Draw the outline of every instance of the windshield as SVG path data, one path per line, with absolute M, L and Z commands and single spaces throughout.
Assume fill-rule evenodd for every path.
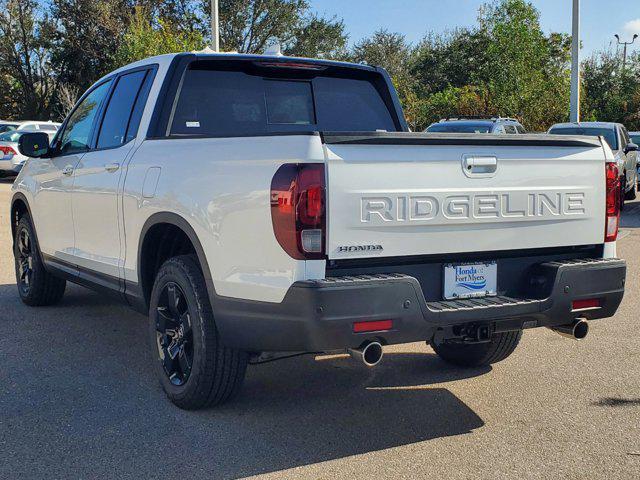
M 618 144 L 615 129 L 611 128 L 589 127 L 560 127 L 558 128 L 551 128 L 549 132 L 550 134 L 565 135 L 597 136 L 603 136 L 613 151 L 618 149 Z
M 434 124 L 427 128 L 426 132 L 455 133 L 490 133 L 493 125 L 486 123 L 450 122 L 452 123 L 442 123 Z

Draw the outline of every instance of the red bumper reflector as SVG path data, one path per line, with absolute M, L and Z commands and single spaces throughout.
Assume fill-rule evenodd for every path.
M 371 321 L 355 322 L 353 325 L 353 329 L 354 333 L 390 330 L 393 326 L 393 320 L 381 320 L 379 321 Z
M 574 300 L 572 303 L 572 310 L 579 310 L 593 308 L 599 308 L 601 305 L 600 299 L 584 299 L 580 300 Z

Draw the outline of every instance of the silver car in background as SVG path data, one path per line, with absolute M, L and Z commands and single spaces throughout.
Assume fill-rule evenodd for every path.
M 633 142 L 625 126 L 619 123 L 607 122 L 578 122 L 555 124 L 549 130 L 548 134 L 599 136 L 604 137 L 614 154 L 619 170 L 622 190 L 621 201 L 621 208 L 624 207 L 624 200 L 633 200 L 637 197 L 638 185 L 638 144 Z
M 13 176 L 18 174 L 22 168 L 28 157 L 19 153 L 18 146 L 19 138 L 26 133 L 45 132 L 49 137 L 51 141 L 56 134 L 56 130 L 52 131 L 29 129 L 16 129 L 0 134 L 0 178 L 8 176 Z

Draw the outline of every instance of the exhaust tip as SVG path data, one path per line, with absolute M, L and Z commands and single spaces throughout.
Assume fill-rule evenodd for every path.
M 587 337 L 589 331 L 589 327 L 588 322 L 584 319 L 577 319 L 570 324 L 552 327 L 550 328 L 557 333 L 565 337 L 577 340 L 581 340 Z
M 588 334 L 589 330 L 589 326 L 587 321 L 583 320 L 580 320 L 575 323 L 573 330 L 573 335 L 576 340 L 580 340 L 585 338 Z
M 375 366 L 381 361 L 383 356 L 383 352 L 382 345 L 378 342 L 370 342 L 363 347 L 355 349 L 346 349 L 351 356 L 351 357 L 364 363 L 366 366 L 371 367 Z
M 383 354 L 382 345 L 378 342 L 372 342 L 366 345 L 362 351 L 362 355 L 363 361 L 367 366 L 372 367 L 378 364 L 382 360 Z

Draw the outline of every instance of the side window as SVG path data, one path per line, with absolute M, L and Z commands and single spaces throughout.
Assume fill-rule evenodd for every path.
M 505 125 L 505 133 L 508 134 L 516 134 L 517 132 L 516 127 L 512 125 Z
M 94 120 L 99 109 L 109 90 L 111 83 L 111 79 L 95 88 L 78 106 L 72 113 L 68 119 L 64 130 L 59 138 L 57 150 L 62 155 L 88 150 Z
M 126 143 L 136 137 L 147 100 L 155 75 L 153 70 L 149 70 L 139 93 L 133 109 L 127 130 L 125 142 Z
M 624 126 L 621 130 L 623 139 L 622 143 L 623 147 L 624 147 L 630 143 L 631 141 L 627 130 Z
M 105 112 L 97 142 L 97 148 L 105 148 L 116 147 L 124 144 L 126 139 L 127 129 L 135 103 L 144 81 L 147 71 L 143 70 L 121 76 L 118 80 L 108 104 Z
M 519 125 L 516 126 L 516 127 L 518 134 L 526 134 L 526 131 L 523 126 Z

